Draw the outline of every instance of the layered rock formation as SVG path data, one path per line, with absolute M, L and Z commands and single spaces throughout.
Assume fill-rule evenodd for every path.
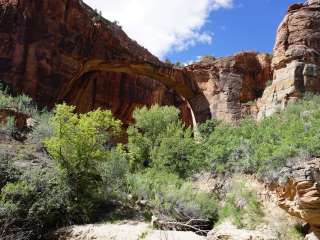
M 267 54 L 259 54 L 252 52 L 243 52 L 230 57 L 219 58 L 217 59 L 207 57 L 200 62 L 187 67 L 188 70 L 193 73 L 194 77 L 205 96 L 209 104 L 210 108 L 211 117 L 221 120 L 225 120 L 231 122 L 239 120 L 247 115 L 256 114 L 257 110 L 252 102 L 261 97 L 266 86 L 267 81 L 271 79 L 271 57 Z
M 303 4 L 295 4 L 290 6 L 287 14 L 279 27 L 272 61 L 272 66 L 274 73 L 272 85 L 267 88 L 264 93 L 262 98 L 258 102 L 259 113 L 258 114 L 258 119 L 269 116 L 285 107 L 288 103 L 300 97 L 305 91 L 320 92 L 320 2 L 316 0 L 310 0 Z
M 126 122 L 130 121 L 131 112 L 136 106 L 149 105 L 156 103 L 174 105 L 181 109 L 183 118 L 188 123 L 192 122 L 189 104 L 177 91 L 184 93 L 180 82 L 169 85 L 164 81 L 155 80 L 150 73 L 156 66 L 169 72 L 172 67 L 163 64 L 146 50 L 130 39 L 126 35 L 119 26 L 103 19 L 80 0 L 2 0 L 0 10 L 0 39 L 2 43 L 0 47 L 0 79 L 10 84 L 14 90 L 23 92 L 31 96 L 39 103 L 50 107 L 59 101 L 65 101 L 76 105 L 80 111 L 88 111 L 100 106 L 112 109 L 116 116 Z M 99 69 L 93 69 L 85 72 L 88 61 L 98 59 L 110 64 L 120 62 L 125 65 L 126 69 L 119 71 Z M 130 71 L 130 65 L 135 63 L 147 63 L 149 67 L 149 75 L 145 77 Z M 186 89 L 191 91 L 196 89 L 191 89 L 187 82 L 183 82 Z M 180 88 L 175 88 L 175 84 L 180 84 Z M 159 79 L 160 72 L 155 76 Z M 186 78 L 179 77 L 184 81 Z M 165 73 L 166 78 L 169 73 Z
M 79 0 L 70 0 L 66 1 L 58 0 L 2 0 L 0 11 L 0 39 L 2 43 L 0 50 L 0 78 L 11 85 L 15 90 L 23 92 L 31 96 L 39 103 L 50 107 L 59 102 L 66 101 L 77 106 L 79 111 L 84 112 L 100 107 L 111 109 L 115 115 L 126 123 L 131 122 L 131 113 L 138 106 L 156 104 L 174 105 L 181 109 L 183 120 L 190 125 L 193 120 L 201 122 L 213 117 L 230 121 L 241 119 L 243 107 L 247 108 L 243 103 L 254 100 L 261 95 L 270 74 L 270 60 L 267 55 L 259 55 L 252 53 L 238 54 L 232 57 L 223 58 L 210 62 L 201 62 L 183 69 L 164 64 L 135 42 L 129 39 L 119 26 L 104 19 Z
M 0 0 L 0 19 L 0 79 L 5 81 L 15 89 L 31 96 L 40 104 L 51 107 L 56 103 L 64 101 L 75 105 L 81 113 L 100 107 L 109 109 L 126 124 L 132 121 L 131 112 L 139 106 L 156 104 L 173 105 L 181 110 L 183 119 L 188 125 L 195 121 L 200 122 L 213 118 L 229 121 L 236 121 L 247 115 L 251 115 L 259 119 L 272 114 L 285 107 L 287 103 L 298 98 L 306 91 L 320 92 L 320 52 L 320 1 L 311 0 L 304 4 L 296 4 L 290 7 L 288 13 L 279 28 L 273 56 L 248 52 L 228 57 L 216 59 L 208 57 L 199 62 L 183 68 L 179 68 L 163 63 L 127 36 L 118 25 L 105 20 L 80 0 Z M 266 84 L 272 77 L 273 72 L 273 84 L 266 88 Z
M 310 234 L 307 239 L 320 239 L 320 159 L 309 160 L 301 161 L 295 165 L 284 169 L 280 174 L 282 177 L 283 181 L 281 181 L 277 190 L 277 194 L 279 198 L 279 206 L 285 210 L 290 214 L 303 220 L 310 224 Z

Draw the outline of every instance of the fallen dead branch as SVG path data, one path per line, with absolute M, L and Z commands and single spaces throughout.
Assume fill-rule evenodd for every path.
M 170 220 L 153 218 L 152 224 L 154 228 L 164 230 L 185 231 L 190 231 L 194 232 L 199 235 L 207 235 L 208 233 L 211 229 L 211 225 L 209 220 L 203 219 L 193 219 L 191 218 L 185 221 L 174 221 Z

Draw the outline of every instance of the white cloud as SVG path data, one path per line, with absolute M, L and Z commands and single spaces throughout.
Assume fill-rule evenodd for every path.
M 118 21 L 128 35 L 161 59 L 170 51 L 181 51 L 200 43 L 205 44 L 212 44 L 212 33 L 208 32 L 203 32 L 202 29 L 211 11 L 221 8 L 227 8 L 232 6 L 233 0 L 84 0 L 87 4 L 96 9 L 101 10 L 104 17 L 111 21 Z

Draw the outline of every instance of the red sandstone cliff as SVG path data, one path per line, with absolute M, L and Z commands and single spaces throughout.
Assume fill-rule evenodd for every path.
M 260 54 L 252 52 L 243 52 L 233 56 L 220 58 L 216 59 L 212 58 L 206 58 L 198 63 L 188 66 L 187 69 L 193 74 L 195 79 L 208 102 L 211 115 L 211 117 L 230 122 L 239 120 L 248 115 L 255 115 L 257 110 L 254 101 L 262 96 L 268 80 L 270 80 L 272 76 L 271 71 L 271 57 L 267 54 Z
M 200 122 L 210 118 L 216 118 L 229 121 L 236 121 L 249 114 L 260 117 L 268 116 L 282 108 L 292 99 L 299 97 L 305 90 L 320 91 L 319 66 L 320 1 L 310 0 L 305 4 L 296 4 L 290 7 L 287 15 L 279 27 L 273 58 L 269 55 L 246 52 L 219 59 L 208 58 L 184 68 L 177 68 L 163 63 L 127 36 L 120 27 L 102 18 L 80 0 L 0 0 L 0 19 L 0 78 L 11 85 L 14 89 L 31 95 L 39 104 L 51 106 L 60 101 L 66 101 L 77 106 L 79 111 L 84 112 L 100 107 L 111 109 L 115 115 L 126 123 L 131 122 L 131 114 L 135 107 L 144 105 L 161 104 L 177 106 L 181 110 L 183 120 L 190 125 L 193 119 Z M 266 88 L 267 81 L 271 79 L 274 73 L 272 86 Z
M 174 105 L 181 109 L 183 120 L 187 123 L 192 123 L 191 108 L 196 121 L 204 121 L 212 117 L 233 121 L 241 118 L 243 110 L 247 108 L 246 103 L 260 97 L 270 74 L 270 60 L 268 56 L 251 53 L 238 54 L 232 57 L 222 58 L 209 63 L 201 62 L 183 69 L 175 68 L 162 63 L 145 49 L 127 37 L 120 27 L 102 18 L 79 0 L 2 0 L 0 11 L 0 39 L 2 43 L 0 47 L 0 78 L 11 85 L 15 90 L 22 91 L 30 95 L 38 102 L 43 105 L 52 106 L 59 101 L 66 101 L 77 106 L 79 111 L 84 112 L 99 107 L 111 109 L 115 115 L 126 123 L 131 120 L 131 114 L 135 107 L 145 105 L 158 104 Z
M 186 101 L 172 89 L 157 81 L 152 78 L 119 72 L 97 71 L 88 72 L 81 77 L 75 86 L 68 90 L 68 95 L 61 97 L 61 92 L 67 88 L 69 83 L 82 69 L 88 59 L 102 59 L 106 61 L 128 63 L 145 62 L 160 65 L 160 61 L 146 50 L 127 37 L 120 27 L 108 21 L 103 19 L 81 1 L 77 0 L 1 0 L 0 5 L 0 38 L 1 42 L 0 49 L 0 78 L 11 85 L 16 91 L 22 91 L 31 96 L 39 103 L 43 105 L 52 106 L 58 101 L 66 101 L 77 106 L 79 110 L 84 112 L 99 107 L 111 109 L 116 116 L 125 122 L 130 121 L 131 113 L 136 106 L 149 105 L 157 103 L 177 106 L 182 112 L 183 118 L 187 123 L 191 123 L 191 116 Z

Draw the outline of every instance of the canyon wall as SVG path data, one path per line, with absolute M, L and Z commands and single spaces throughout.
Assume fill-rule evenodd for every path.
M 105 20 L 80 0 L 1 0 L 0 5 L 0 39 L 2 43 L 0 47 L 0 79 L 9 84 L 14 90 L 28 94 L 38 103 L 45 106 L 52 107 L 55 103 L 64 101 L 77 106 L 78 111 L 85 112 L 99 107 L 111 109 L 113 113 L 125 123 L 132 121 L 131 116 L 134 109 L 139 106 L 156 104 L 177 106 L 181 111 L 183 121 L 190 125 L 193 121 L 202 122 L 211 118 L 216 118 L 231 121 L 240 119 L 244 109 L 247 115 L 251 110 L 251 106 L 245 105 L 261 96 L 266 82 L 270 78 L 271 60 L 267 55 L 251 53 L 244 53 L 229 57 L 207 62 L 201 62 L 185 68 L 177 68 L 172 65 L 163 63 L 128 37 L 117 24 Z
M 107 62 L 136 63 L 147 63 L 156 66 L 164 64 L 126 35 L 119 26 L 104 19 L 82 2 L 78 0 L 1 0 L 0 5 L 0 38 L 1 42 L 0 49 L 0 79 L 9 84 L 14 90 L 28 94 L 38 103 L 45 106 L 52 107 L 55 103 L 64 101 L 76 105 L 79 111 L 84 112 L 100 107 L 111 109 L 115 115 L 126 123 L 130 122 L 133 109 L 138 106 L 157 104 L 166 105 L 174 105 L 181 110 L 183 120 L 190 125 L 192 121 L 190 108 L 186 100 L 172 88 L 150 77 L 118 71 L 92 71 L 80 76 L 76 84 L 68 88 L 70 81 L 81 73 L 88 59 L 102 59 Z M 68 89 L 68 95 L 63 96 L 60 94 Z
M 0 0 L 0 19 L 0 79 L 9 84 L 14 90 L 28 94 L 41 105 L 52 107 L 55 103 L 64 101 L 77 106 L 78 111 L 85 112 L 100 107 L 109 109 L 126 124 L 132 121 L 132 111 L 137 107 L 155 104 L 176 106 L 180 109 L 185 123 L 200 122 L 213 118 L 231 122 L 237 121 L 248 115 L 261 119 L 282 109 L 290 102 L 298 98 L 306 91 L 320 92 L 319 56 L 320 46 L 320 1 L 311 0 L 303 4 L 295 4 L 289 7 L 288 12 L 278 30 L 273 56 L 251 52 L 238 53 L 233 56 L 220 58 L 206 57 L 200 61 L 188 66 L 180 68 L 162 62 L 127 36 L 117 24 L 104 19 L 80 0 Z
M 204 58 L 199 62 L 186 67 L 193 74 L 196 81 L 207 100 L 209 104 L 211 118 L 232 122 L 237 121 L 247 116 L 253 115 L 257 115 L 257 109 L 254 101 L 261 97 L 268 81 L 272 78 L 271 69 L 271 56 L 267 54 L 260 54 L 252 52 L 243 52 L 230 57 L 226 57 L 215 59 L 211 57 Z
M 305 91 L 320 93 L 320 1 L 316 0 L 310 0 L 303 4 L 295 4 L 289 7 L 288 12 L 278 29 L 272 60 L 273 80 L 272 85 L 266 88 L 262 97 L 257 104 L 259 109 L 258 118 L 259 119 L 269 116 L 283 109 L 290 101 L 294 101 L 301 96 Z
M 205 57 L 199 62 L 180 68 L 162 62 L 127 36 L 117 24 L 104 19 L 80 0 L 0 0 L 0 79 L 8 84 L 16 91 L 28 94 L 40 105 L 51 107 L 56 103 L 65 101 L 76 106 L 79 112 L 86 112 L 99 107 L 112 110 L 115 116 L 127 124 L 132 121 L 132 112 L 137 107 L 156 104 L 165 105 L 174 105 L 180 109 L 183 121 L 190 125 L 195 121 L 200 122 L 213 118 L 231 122 L 237 121 L 249 115 L 259 119 L 270 116 L 286 107 L 288 103 L 299 98 L 307 91 L 320 93 L 320 0 L 310 0 L 303 4 L 295 4 L 290 7 L 278 30 L 273 55 L 245 52 L 222 58 Z M 315 160 L 309 164 L 298 168 L 307 170 L 291 176 L 286 184 L 279 188 L 280 206 L 291 214 L 310 223 L 315 233 L 319 232 L 319 160 Z

